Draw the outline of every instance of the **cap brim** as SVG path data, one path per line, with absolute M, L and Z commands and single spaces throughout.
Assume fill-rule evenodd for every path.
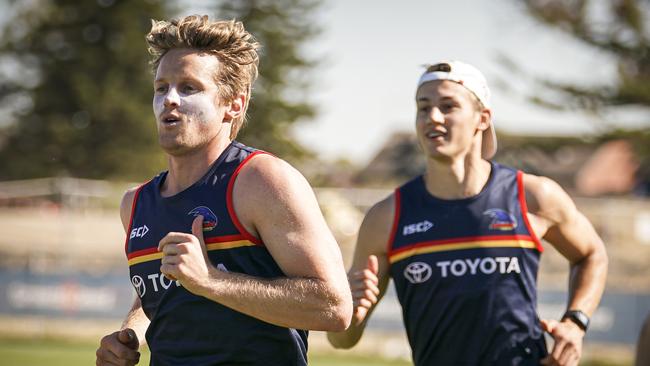
M 482 158 L 488 160 L 494 157 L 496 153 L 497 149 L 497 144 L 496 133 L 492 122 L 489 126 L 483 133 L 482 140 Z

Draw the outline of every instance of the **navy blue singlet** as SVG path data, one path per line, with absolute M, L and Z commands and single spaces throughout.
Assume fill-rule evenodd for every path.
M 390 270 L 402 308 L 404 322 L 416 365 L 537 365 L 547 352 L 536 308 L 536 280 L 542 247 L 528 223 L 521 172 L 493 163 L 491 175 L 484 189 L 477 196 L 456 200 L 444 200 L 434 197 L 426 191 L 423 176 L 417 177 L 395 190 L 396 207 L 395 218 L 388 250 Z
M 157 250 L 158 242 L 170 231 L 191 233 L 192 220 L 199 214 L 204 216 L 203 230 L 209 258 L 213 265 L 222 270 L 263 278 L 276 278 L 284 275 L 262 242 L 246 231 L 235 216 L 232 203 L 232 189 L 239 170 L 250 158 L 261 152 L 233 141 L 200 180 L 185 190 L 171 197 L 162 197 L 159 191 L 168 173 L 163 172 L 138 189 L 134 199 L 128 237 L 125 248 L 130 269 L 131 282 L 141 300 L 144 312 L 151 322 L 146 333 L 146 339 L 151 352 L 151 365 L 307 365 L 307 332 L 273 325 L 241 313 L 200 296 L 192 294 L 177 283 L 166 278 L 160 272 L 162 253 Z

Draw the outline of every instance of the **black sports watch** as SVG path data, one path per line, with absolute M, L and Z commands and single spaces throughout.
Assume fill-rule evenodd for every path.
M 583 312 L 579 310 L 567 310 L 562 317 L 562 320 L 567 319 L 571 320 L 574 323 L 579 326 L 585 333 L 588 328 L 590 322 L 590 318 Z

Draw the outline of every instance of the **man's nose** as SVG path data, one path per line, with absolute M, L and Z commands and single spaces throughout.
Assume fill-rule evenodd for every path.
M 435 123 L 443 123 L 444 121 L 444 115 L 440 110 L 438 107 L 432 107 L 430 111 L 429 116 L 428 122 Z
M 168 108 L 171 107 L 179 106 L 180 102 L 180 97 L 178 93 L 175 88 L 170 88 L 166 95 L 165 96 L 164 102 L 164 106 Z

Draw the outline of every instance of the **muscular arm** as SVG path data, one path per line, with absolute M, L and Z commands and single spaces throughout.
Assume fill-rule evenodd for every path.
M 252 159 L 242 170 L 236 181 L 233 192 L 233 204 L 237 217 L 250 233 L 260 238 L 286 277 L 273 279 L 264 279 L 237 273 L 219 271 L 207 262 L 205 270 L 190 278 L 182 273 L 171 273 L 165 268 L 161 268 L 166 275 L 170 274 L 177 278 L 186 289 L 238 311 L 276 325 L 300 329 L 323 330 L 343 330 L 349 325 L 352 309 L 352 301 L 339 247 L 326 224 L 310 186 L 301 174 L 280 159 L 267 155 L 261 155 Z M 202 241 L 202 231 L 196 228 L 193 233 Z
M 569 298 L 567 309 L 580 310 L 591 316 L 599 304 L 605 285 L 608 261 L 603 243 L 591 224 L 583 214 L 577 210 L 572 200 L 558 184 L 547 178 L 528 175 L 524 175 L 524 183 L 526 187 L 526 200 L 529 207 L 529 216 L 531 224 L 538 235 L 552 244 L 570 262 Z M 569 319 L 564 319 L 560 322 L 553 320 L 542 320 L 542 327 L 556 340 L 548 357 L 540 362 L 544 365 L 577 365 L 581 356 L 584 331 Z
M 394 198 L 391 196 L 377 204 L 370 209 L 361 225 L 351 268 L 348 272 L 348 276 L 353 293 L 354 311 L 352 322 L 349 328 L 343 332 L 328 332 L 327 336 L 330 343 L 336 348 L 350 348 L 357 344 L 363 333 L 368 320 L 376 305 L 385 293 L 389 281 L 387 249 L 387 245 L 390 235 L 394 213 Z M 372 268 L 374 260 L 369 260 L 370 255 L 377 257 L 376 268 Z
M 569 285 L 569 299 L 568 308 L 581 310 L 591 316 L 597 307 L 604 289 L 607 271 L 608 258 L 602 241 L 589 221 L 576 207 L 572 200 L 558 184 L 547 178 L 528 175 L 524 175 L 524 180 L 531 219 L 531 223 L 539 229 L 538 234 L 550 243 L 569 261 L 571 270 Z

